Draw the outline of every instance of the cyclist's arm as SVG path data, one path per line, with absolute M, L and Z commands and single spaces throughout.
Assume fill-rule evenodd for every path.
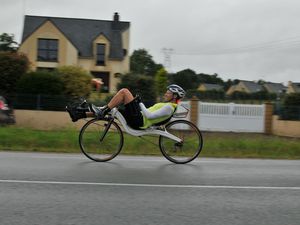
M 153 119 L 165 116 L 171 116 L 173 112 L 173 109 L 171 105 L 166 105 L 159 109 L 153 112 L 151 112 L 147 109 L 143 103 L 139 103 L 140 107 L 142 111 L 143 115 L 149 119 Z

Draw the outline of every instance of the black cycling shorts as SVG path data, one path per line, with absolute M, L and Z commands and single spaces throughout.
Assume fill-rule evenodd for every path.
M 124 109 L 120 111 L 126 120 L 128 125 L 133 128 L 136 129 L 138 129 L 143 126 L 143 116 L 138 102 L 135 99 L 130 102 L 124 105 Z

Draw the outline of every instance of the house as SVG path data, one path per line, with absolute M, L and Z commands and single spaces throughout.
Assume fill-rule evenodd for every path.
M 267 92 L 272 93 L 274 93 L 278 95 L 286 92 L 287 89 L 288 88 L 283 85 L 284 84 L 278 83 L 267 82 L 263 85 L 264 87 L 267 91 Z
M 202 91 L 213 91 L 211 90 L 219 91 L 223 91 L 224 89 L 221 85 L 215 84 L 202 83 L 202 85 L 201 83 L 197 90 Z
M 294 83 L 290 81 L 289 80 L 288 85 L 287 92 L 288 94 L 293 93 L 300 93 L 300 83 Z
M 25 18 L 22 40 L 19 51 L 26 54 L 31 62 L 32 70 L 46 69 L 51 70 L 59 66 L 70 65 L 80 66 L 88 71 L 96 78 L 102 79 L 105 92 L 115 92 L 117 83 L 118 83 L 120 74 L 124 74 L 129 72 L 129 33 L 130 23 L 120 21 L 118 13 L 115 13 L 112 21 L 102 20 L 68 18 L 33 16 L 26 15 Z
M 236 89 L 236 86 L 238 85 L 231 85 L 227 91 L 226 90 L 226 95 L 230 95 L 234 93 Z
M 264 90 L 262 85 L 256 83 L 252 81 L 246 81 L 242 80 L 237 84 L 232 86 L 228 89 L 226 93 L 227 95 L 231 95 L 234 92 L 239 91 L 237 92 L 254 93 L 259 92 Z

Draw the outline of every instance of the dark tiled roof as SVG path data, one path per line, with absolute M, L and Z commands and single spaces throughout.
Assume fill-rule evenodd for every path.
M 242 80 L 244 81 L 239 81 L 241 82 L 246 86 L 251 93 L 253 93 L 258 92 L 263 90 L 263 87 L 260 85 L 252 81 L 246 81 Z
M 287 88 L 282 84 L 280 83 L 276 83 L 268 82 L 264 84 L 264 85 L 268 92 L 272 93 L 276 93 L 279 94 L 285 92 Z
M 207 91 L 208 90 L 223 90 L 223 87 L 222 86 L 217 84 L 213 84 L 203 83 L 203 84 Z
M 26 15 L 25 17 L 23 35 L 22 42 L 27 38 L 37 29 L 43 24 L 47 21 L 51 21 L 68 39 L 77 49 L 81 57 L 93 57 L 93 48 L 92 44 L 95 38 L 102 34 L 110 41 L 110 58 L 119 60 L 123 59 L 124 54 L 123 49 L 123 45 L 121 35 L 122 31 L 124 31 L 129 28 L 130 24 L 129 22 L 118 21 L 116 26 L 116 21 L 96 20 L 86 19 L 66 18 L 50 17 L 34 16 L 30 16 Z

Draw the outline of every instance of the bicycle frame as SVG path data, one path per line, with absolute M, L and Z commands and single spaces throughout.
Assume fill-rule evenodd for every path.
M 117 108 L 113 108 L 110 113 L 110 114 L 113 119 L 115 118 L 120 122 L 124 129 L 126 133 L 131 134 L 129 135 L 137 136 L 154 135 L 163 136 L 173 140 L 177 142 L 182 143 L 182 139 L 181 139 L 170 133 L 165 130 L 167 129 L 162 130 L 158 129 L 158 127 L 157 126 L 153 126 L 142 130 L 135 130 L 128 126 L 126 121 L 122 114 L 119 112 Z

